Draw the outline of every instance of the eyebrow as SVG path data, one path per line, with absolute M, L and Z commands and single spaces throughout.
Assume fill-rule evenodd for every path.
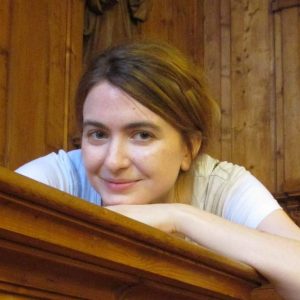
M 160 127 L 155 124 L 150 122 L 141 121 L 139 122 L 134 122 L 127 124 L 127 125 L 123 127 L 128 130 L 132 129 L 141 128 L 147 128 L 152 129 L 159 132 L 160 131 L 161 131 Z M 99 128 L 107 129 L 107 126 L 100 122 L 91 120 L 87 120 L 83 122 L 83 128 L 88 127 L 86 126 L 91 126 Z

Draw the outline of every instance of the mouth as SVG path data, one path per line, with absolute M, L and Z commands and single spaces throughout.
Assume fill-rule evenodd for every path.
M 125 191 L 131 188 L 137 184 L 140 180 L 127 180 L 129 179 L 124 180 L 106 179 L 102 179 L 107 189 L 108 189 L 114 192 L 120 192 Z

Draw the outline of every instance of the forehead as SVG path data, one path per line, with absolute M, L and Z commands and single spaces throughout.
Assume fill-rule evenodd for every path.
M 96 119 L 118 121 L 116 120 L 125 119 L 134 121 L 141 120 L 146 120 L 154 122 L 165 122 L 162 118 L 140 103 L 120 89 L 116 87 L 105 81 L 95 86 L 91 90 L 88 94 L 83 107 L 83 115 L 84 119 Z

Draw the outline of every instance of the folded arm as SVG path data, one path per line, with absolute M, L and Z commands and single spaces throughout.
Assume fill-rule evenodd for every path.
M 242 225 L 236 224 L 214 215 L 188 205 L 180 204 L 151 204 L 147 205 L 124 205 L 109 207 L 109 209 L 170 233 L 173 232 L 178 232 L 188 237 L 196 242 L 221 254 L 246 263 L 254 267 L 272 283 L 277 291 L 286 299 L 293 300 L 299 299 L 300 289 L 300 230 L 282 210 L 276 210 L 264 219 L 259 225 L 257 230 L 248 228 Z

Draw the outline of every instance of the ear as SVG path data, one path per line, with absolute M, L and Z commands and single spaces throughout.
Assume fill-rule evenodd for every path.
M 185 150 L 184 157 L 181 164 L 181 170 L 184 171 L 188 171 L 190 168 L 194 159 L 196 158 L 201 148 L 202 138 L 201 132 L 199 131 L 191 133 L 189 137 L 192 148 L 190 151 L 189 147 L 185 144 Z

